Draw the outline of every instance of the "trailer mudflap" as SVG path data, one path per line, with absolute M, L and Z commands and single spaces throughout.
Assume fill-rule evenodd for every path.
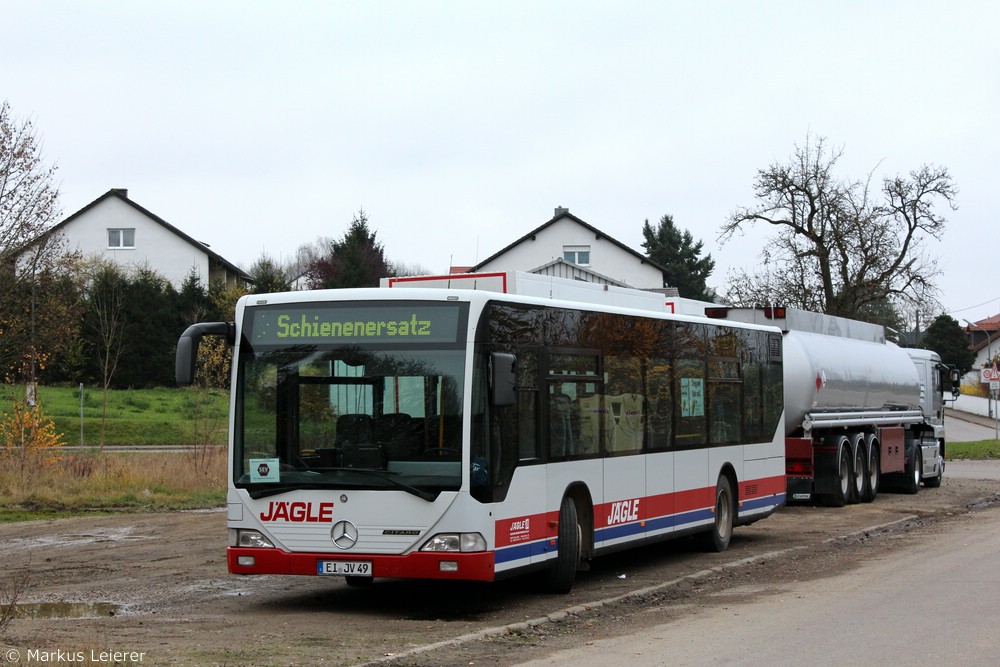
M 841 447 L 850 447 L 842 436 L 828 435 L 817 440 L 814 445 L 814 465 L 813 492 L 818 496 L 835 495 L 841 487 L 840 466 Z

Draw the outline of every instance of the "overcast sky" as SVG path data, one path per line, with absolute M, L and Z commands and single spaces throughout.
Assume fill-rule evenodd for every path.
M 436 272 L 484 259 L 544 222 L 561 206 L 641 253 L 642 223 L 671 213 L 677 225 L 702 241 L 718 265 L 709 283 L 722 290 L 732 267 L 753 267 L 769 229 L 719 246 L 719 228 L 734 207 L 752 204 L 755 171 L 786 160 L 810 132 L 845 150 L 839 172 L 846 179 L 902 175 L 925 164 L 946 165 L 959 189 L 957 212 L 949 212 L 944 241 L 930 246 L 943 272 L 941 304 L 959 322 L 999 314 L 997 210 L 1000 100 L 1000 3 L 990 1 L 586 2 L 332 2 L 147 2 L 0 0 L 5 29 L 0 66 L 0 98 L 10 102 L 15 117 L 34 119 L 49 162 L 55 163 L 66 216 L 114 187 L 127 188 L 131 199 L 246 268 L 263 253 L 288 260 L 300 245 L 342 235 L 362 207 L 390 259 Z

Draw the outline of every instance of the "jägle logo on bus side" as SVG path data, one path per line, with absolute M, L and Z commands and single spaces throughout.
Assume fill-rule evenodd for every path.
M 271 501 L 266 511 L 259 514 L 260 520 L 265 522 L 284 521 L 289 522 L 324 523 L 333 521 L 333 502 L 324 502 L 318 503 L 298 501 L 294 502 L 280 501 Z
M 616 501 L 611 504 L 611 511 L 607 519 L 607 525 L 621 524 L 637 520 L 639 512 L 639 507 L 640 499 L 630 499 L 632 500 Z

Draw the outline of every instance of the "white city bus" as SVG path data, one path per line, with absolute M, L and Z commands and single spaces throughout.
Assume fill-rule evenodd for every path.
M 491 581 L 532 570 L 546 570 L 549 590 L 568 592 L 578 571 L 595 555 L 697 532 L 710 550 L 726 550 L 734 527 L 764 518 L 785 502 L 781 334 L 774 328 L 669 314 L 658 295 L 659 310 L 469 289 L 417 282 L 381 288 L 298 292 L 246 296 L 237 303 L 235 322 L 193 324 L 178 341 L 177 382 L 191 383 L 200 337 L 225 334 L 234 346 L 229 446 L 228 515 L 228 568 L 234 574 L 342 575 L 353 586 L 384 577 Z M 623 302 L 605 287 L 603 301 Z

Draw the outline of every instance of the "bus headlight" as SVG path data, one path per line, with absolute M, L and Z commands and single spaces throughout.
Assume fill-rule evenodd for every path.
M 437 534 L 431 538 L 421 547 L 421 551 L 438 552 L 477 552 L 486 550 L 486 541 L 480 533 L 452 533 L 448 534 Z
M 274 548 L 274 544 L 260 532 L 256 530 L 237 530 L 237 545 L 241 547 Z

